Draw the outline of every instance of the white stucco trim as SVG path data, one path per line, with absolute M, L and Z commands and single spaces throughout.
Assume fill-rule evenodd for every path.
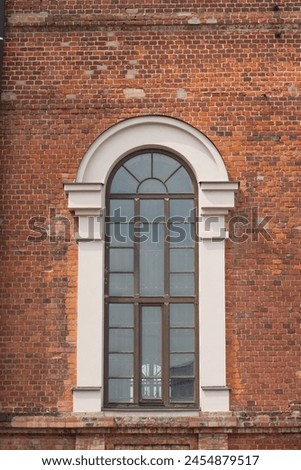
M 65 185 L 65 190 L 68 195 L 68 206 L 79 218 L 79 233 L 77 237 L 79 246 L 78 303 L 77 385 L 74 390 L 74 412 L 99 412 L 102 408 L 103 366 L 104 252 L 103 219 L 106 185 L 110 174 L 115 165 L 125 156 L 135 151 L 150 148 L 157 148 L 174 153 L 184 160 L 191 168 L 199 185 L 199 270 L 200 380 L 200 406 L 203 411 L 227 411 L 229 407 L 229 390 L 226 385 L 225 320 L 225 279 L 224 248 L 226 235 L 224 225 L 224 217 L 230 208 L 234 207 L 234 192 L 238 187 L 237 183 L 229 182 L 225 165 L 219 152 L 207 137 L 190 125 L 179 120 L 163 116 L 144 116 L 120 122 L 103 133 L 90 147 L 80 163 L 75 183 Z
M 128 154 L 149 147 L 169 150 L 185 159 L 194 171 L 197 181 L 229 181 L 225 165 L 217 149 L 207 137 L 189 124 L 176 119 L 164 116 L 155 116 L 151 115 L 129 119 L 121 122 L 108 129 L 96 139 L 83 157 L 77 173 L 76 182 L 85 183 L 105 183 L 111 171 L 118 161 Z

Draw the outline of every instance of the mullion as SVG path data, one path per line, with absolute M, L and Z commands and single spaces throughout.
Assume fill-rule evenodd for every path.
M 167 240 L 168 236 L 168 224 L 164 222 L 164 296 L 169 296 L 169 284 L 170 262 L 170 254 L 169 252 L 170 248 L 169 244 Z M 164 217 L 167 222 L 169 218 L 169 203 L 170 199 L 168 198 L 164 198 Z
M 181 403 L 173 403 L 169 395 L 170 367 L 170 349 L 169 340 L 171 328 L 169 328 L 169 306 L 171 301 L 176 304 L 181 303 L 192 303 L 196 306 L 197 292 L 193 295 L 174 297 L 170 297 L 169 292 L 169 278 L 170 274 L 190 274 L 194 271 L 174 271 L 170 272 L 170 249 L 193 249 L 195 254 L 194 259 L 195 266 L 197 269 L 197 255 L 195 252 L 195 244 L 187 246 L 171 246 L 166 240 L 166 234 L 168 229 L 169 205 L 169 201 L 173 199 L 193 199 L 197 208 L 197 199 L 193 193 L 187 194 L 156 194 L 122 194 L 116 193 L 110 195 L 110 199 L 134 199 L 134 220 L 137 221 L 140 214 L 140 199 L 164 199 L 164 295 L 156 296 L 140 296 L 139 280 L 140 274 L 139 257 L 140 259 L 140 247 L 134 237 L 134 246 L 117 246 L 113 248 L 134 248 L 134 295 L 125 297 L 119 296 L 109 296 L 106 293 L 106 298 L 113 303 L 134 303 L 134 343 L 133 347 L 134 351 L 133 357 L 134 363 L 134 399 L 132 405 L 138 405 L 142 391 L 141 384 L 141 368 L 142 350 L 141 343 L 142 339 L 141 334 L 141 317 L 142 307 L 147 305 L 160 306 L 161 310 L 161 326 L 162 330 L 161 334 L 162 350 L 161 365 L 162 371 L 161 376 L 162 396 L 162 400 L 150 400 L 150 402 L 163 402 L 166 407 L 181 406 Z M 185 379 L 194 379 L 195 387 L 195 401 L 198 400 L 197 378 L 198 376 L 198 337 L 197 333 L 198 329 L 198 323 L 197 315 L 195 315 L 196 321 L 195 328 L 187 327 L 173 327 L 174 330 L 183 329 L 194 330 L 195 346 L 194 351 L 177 351 L 172 354 L 193 354 L 195 367 L 194 376 L 178 376 L 172 378 Z M 165 182 L 171 178 L 181 169 L 182 165 L 178 162 L 179 166 L 169 175 Z M 152 150 L 151 155 L 151 175 L 153 176 L 154 157 Z M 133 271 L 111 271 L 117 274 L 132 274 Z M 124 168 L 135 180 L 139 181 L 131 171 L 124 167 Z M 191 222 L 180 222 L 185 224 L 191 224 Z M 188 407 L 192 405 L 191 403 L 185 403 Z M 124 327 L 123 329 L 131 329 L 131 327 Z M 196 270 L 195 272 L 195 280 L 197 279 Z M 106 368 L 108 365 L 108 361 L 106 361 Z M 108 373 L 104 372 L 107 378 Z
M 174 355 L 178 356 L 182 356 L 191 355 L 194 357 L 194 362 L 195 360 L 195 352 L 193 351 L 191 352 L 169 352 L 169 359 Z M 195 372 L 194 374 L 190 376 L 178 375 L 175 377 L 193 377 L 195 376 Z M 194 364 L 194 368 L 195 370 L 195 366 Z
M 140 270 L 139 266 L 140 254 L 140 245 L 139 241 L 136 240 L 135 231 L 135 227 L 134 230 L 134 282 L 134 297 L 138 297 L 140 294 Z M 140 214 L 140 198 L 135 198 L 134 201 L 134 218 L 135 220 L 139 218 Z
M 162 347 L 163 347 L 162 335 L 163 329 L 162 331 L 163 326 L 162 317 L 162 305 L 157 303 L 151 306 L 156 306 L 160 307 L 161 313 L 161 375 L 160 380 L 161 378 L 161 383 L 162 395 L 160 399 L 156 399 L 152 398 L 148 399 L 142 397 L 142 340 L 142 320 L 141 322 L 142 314 L 142 308 L 150 305 L 147 303 L 140 303 L 139 308 L 138 316 L 139 320 L 139 354 L 136 355 L 139 356 L 139 402 L 142 403 L 154 403 L 154 402 L 158 403 L 162 402 L 163 394 L 163 376 L 162 372 L 163 360 L 163 351 Z M 155 377 L 150 376 L 147 378 L 153 380 Z
M 122 164 L 122 168 L 124 168 L 138 183 L 140 183 L 140 179 L 139 181 L 138 178 L 129 170 L 123 165 Z
M 164 404 L 169 404 L 169 379 L 170 381 L 169 372 L 169 305 L 166 301 L 162 306 L 162 399 Z
M 168 296 L 162 297 L 150 297 L 144 296 L 139 299 L 140 303 L 155 304 L 156 304 L 164 302 L 168 302 L 170 301 L 170 297 Z M 125 297 L 110 295 L 109 299 L 111 303 L 132 303 L 133 301 L 133 297 L 131 296 L 123 296 Z M 195 302 L 195 297 L 193 296 L 179 296 L 177 297 L 172 297 L 172 303 L 176 303 L 174 304 L 181 303 L 190 303 L 194 304 Z
M 151 178 L 153 178 L 153 151 L 151 154 Z
M 139 197 L 141 196 L 141 198 L 146 199 L 162 199 L 167 197 L 167 195 L 169 199 L 179 199 L 179 194 L 175 193 L 141 193 L 141 195 L 139 193 Z M 138 197 L 137 193 L 117 193 L 110 195 L 110 199 L 121 199 L 121 195 L 123 199 L 133 199 Z M 189 193 L 181 193 L 181 199 L 191 199 L 193 198 L 193 194 Z
M 176 173 L 180 170 L 181 167 L 182 169 L 182 165 L 178 162 L 179 163 L 179 167 L 175 168 L 177 169 L 173 171 L 165 181 L 164 179 L 164 184 Z
M 134 404 L 139 405 L 140 389 L 140 384 L 141 364 L 140 357 L 141 353 L 140 334 L 140 307 L 138 302 L 135 302 L 134 307 L 134 376 L 133 380 L 134 384 Z
M 141 372 L 140 357 L 141 348 L 140 339 L 140 306 L 137 300 L 134 304 L 134 404 L 139 405 L 140 389 L 140 376 Z M 138 299 L 140 294 L 139 279 L 139 269 L 140 247 L 134 235 L 134 299 Z M 134 219 L 139 218 L 140 206 L 140 200 L 136 196 L 134 199 Z

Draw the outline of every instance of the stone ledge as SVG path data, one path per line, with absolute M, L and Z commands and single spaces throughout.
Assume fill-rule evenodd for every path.
M 173 26 L 185 26 L 193 30 L 198 29 L 204 26 L 211 28 L 216 28 L 221 26 L 246 25 L 261 25 L 267 27 L 274 27 L 277 25 L 283 28 L 287 24 L 300 24 L 300 15 L 296 12 L 281 12 L 280 16 L 271 11 L 263 12 L 229 13 L 218 13 L 220 12 L 196 15 L 192 13 L 181 16 L 177 14 L 160 14 L 146 13 L 142 11 L 138 11 L 135 15 L 125 13 L 107 14 L 67 14 L 61 15 L 42 12 L 13 13 L 8 15 L 7 19 L 9 28 L 36 27 L 77 27 L 89 27 L 119 25 L 125 26 L 130 25 L 136 27 L 147 26 L 147 27 L 164 25 L 164 27 Z
M 227 412 L 221 413 L 204 413 L 200 412 L 198 416 L 176 417 L 171 414 L 170 417 L 148 416 L 149 417 L 133 416 L 109 417 L 102 414 L 86 413 L 70 414 L 54 416 L 40 415 L 35 416 L 25 415 L 16 415 L 5 413 L 0 413 L 1 431 L 3 432 L 34 429 L 38 431 L 48 430 L 71 429 L 79 431 L 89 429 L 108 431 L 114 429 L 120 432 L 126 432 L 130 429 L 133 431 L 141 432 L 157 428 L 170 430 L 167 432 L 178 432 L 182 429 L 190 430 L 190 432 L 206 432 L 210 429 L 214 432 L 218 429 L 222 429 L 226 432 L 263 432 L 301 432 L 301 412 L 294 411 L 293 413 L 255 413 L 249 414 L 244 412 L 238 413 Z

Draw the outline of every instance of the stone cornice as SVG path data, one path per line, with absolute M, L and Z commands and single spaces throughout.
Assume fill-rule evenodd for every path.
M 123 29 L 129 26 L 135 28 L 159 26 L 168 27 L 185 27 L 194 31 L 200 28 L 241 27 L 252 27 L 258 29 L 284 28 L 290 25 L 299 25 L 301 22 L 301 16 L 299 11 L 292 11 L 254 11 L 241 13 L 208 11 L 204 12 L 177 12 L 170 14 L 154 14 L 151 10 L 138 9 L 128 9 L 124 12 L 115 12 L 104 14 L 72 14 L 57 14 L 46 11 L 9 13 L 7 16 L 7 25 L 9 30 L 13 28 L 49 28 L 92 29 L 107 28 L 113 26 L 119 26 Z

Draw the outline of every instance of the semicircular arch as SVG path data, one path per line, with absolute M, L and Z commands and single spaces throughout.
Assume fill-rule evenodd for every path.
M 212 142 L 202 133 L 192 126 L 180 120 L 164 116 L 151 116 L 147 115 L 128 119 L 120 122 L 108 129 L 97 138 L 86 152 L 79 166 L 76 178 L 76 183 L 93 183 L 98 182 L 105 184 L 115 164 L 129 153 L 150 148 L 156 148 L 174 153 L 186 161 L 194 173 L 197 181 L 228 181 L 228 174 L 222 156 Z

